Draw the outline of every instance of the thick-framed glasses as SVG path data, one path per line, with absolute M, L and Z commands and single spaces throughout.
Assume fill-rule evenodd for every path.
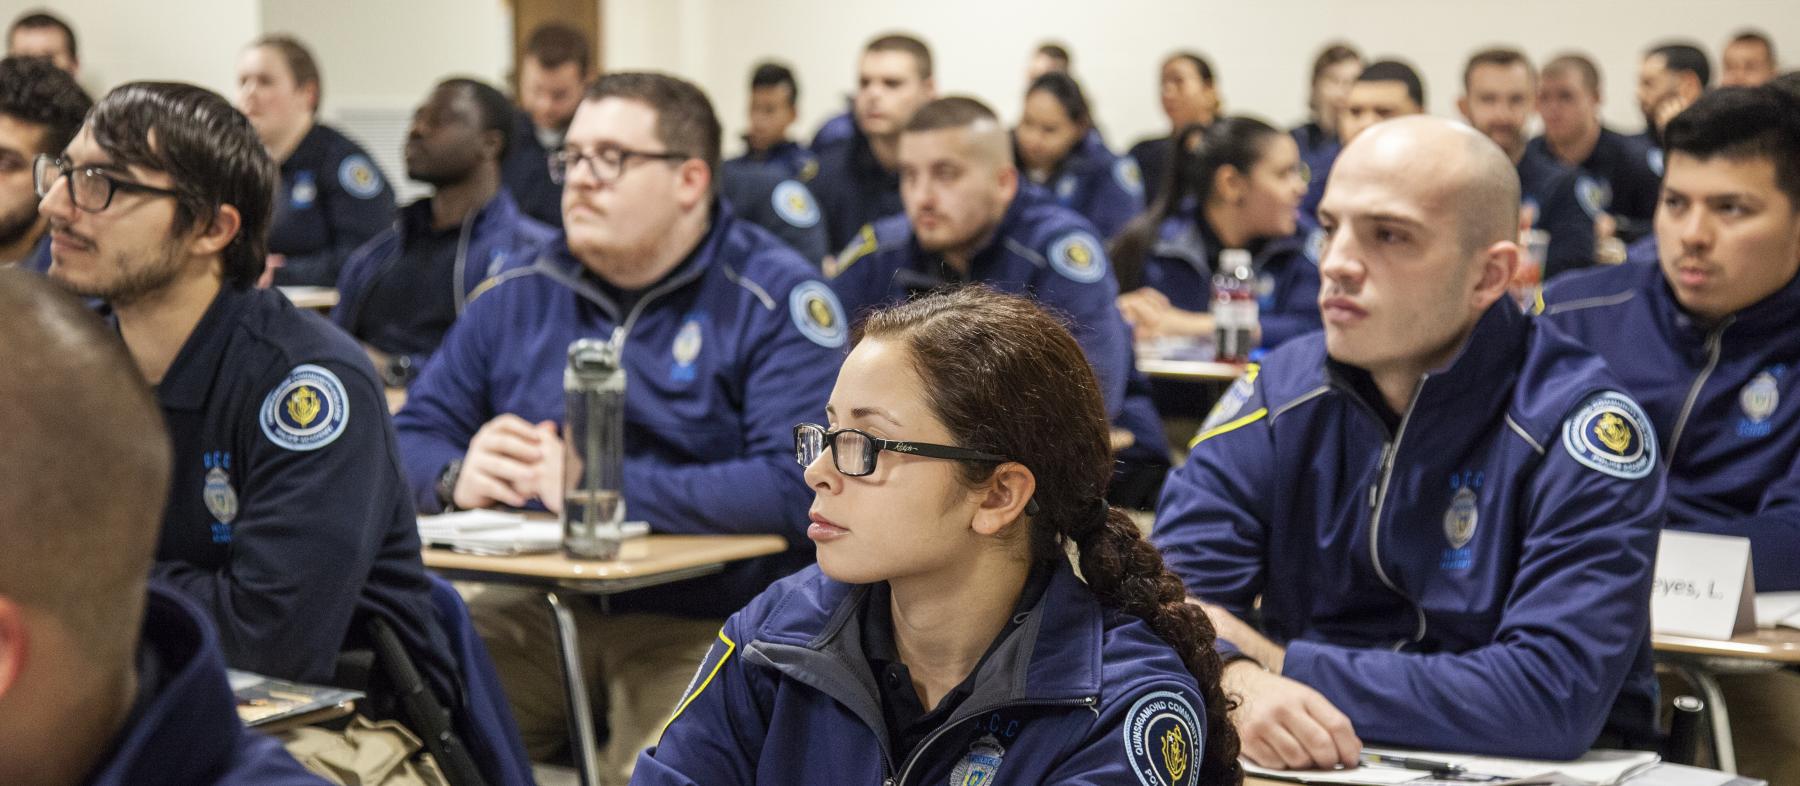
M 77 209 L 96 214 L 106 209 L 117 192 L 124 191 L 171 197 L 179 197 L 178 192 L 121 179 L 98 167 L 73 167 L 66 161 L 46 155 L 39 155 L 34 161 L 34 186 L 39 199 L 47 196 L 58 178 L 67 178 L 70 201 Z
M 684 153 L 670 152 L 639 151 L 613 147 L 605 147 L 590 153 L 571 148 L 560 149 L 549 156 L 549 167 L 552 180 L 559 185 L 566 183 L 573 170 L 585 162 L 591 175 L 602 184 L 614 182 L 622 176 L 629 163 L 634 159 L 674 161 L 685 160 L 692 157 Z
M 976 461 L 998 463 L 1012 461 L 1006 457 L 958 447 L 918 442 L 881 439 L 856 429 L 842 429 L 831 431 L 818 424 L 804 423 L 794 427 L 795 451 L 797 461 L 803 466 L 809 466 L 829 447 L 832 452 L 836 470 L 846 476 L 865 476 L 874 472 L 879 452 L 890 451 L 937 459 Z

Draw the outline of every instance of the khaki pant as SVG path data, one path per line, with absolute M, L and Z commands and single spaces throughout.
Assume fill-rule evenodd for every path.
M 374 722 L 357 715 L 342 732 L 306 726 L 281 734 L 277 738 L 291 755 L 311 772 L 339 786 L 443 786 L 447 783 L 429 753 L 421 753 L 421 741 L 398 722 L 390 721 Z
M 575 617 L 582 671 L 594 706 L 611 733 L 599 752 L 603 786 L 626 786 L 640 751 L 655 744 L 665 723 L 724 622 L 644 614 L 603 615 L 589 598 L 564 596 Z M 509 700 L 528 754 L 535 761 L 549 760 L 569 744 L 566 703 L 552 617 L 541 593 L 505 587 L 459 585 L 469 606 L 474 625 L 487 646 Z
M 1727 707 L 1739 772 L 1744 775 L 1767 780 L 1771 786 L 1800 786 L 1800 674 L 1785 669 L 1774 672 L 1739 674 L 1721 674 L 1716 676 Z M 1675 695 L 1701 695 L 1676 674 L 1660 673 L 1665 706 Z M 1704 740 L 1700 757 L 1702 766 L 1714 766 L 1709 733 L 1702 723 Z

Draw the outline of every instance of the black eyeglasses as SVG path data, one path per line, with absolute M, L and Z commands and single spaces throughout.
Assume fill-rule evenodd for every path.
M 691 157 L 686 153 L 638 151 L 614 147 L 606 147 L 589 154 L 574 148 L 566 148 L 552 153 L 549 158 L 550 175 L 553 181 L 559 185 L 564 183 L 576 167 L 586 161 L 591 176 L 603 184 L 611 183 L 621 177 L 632 159 L 675 161 L 685 160 Z
M 828 446 L 832 451 L 836 470 L 847 476 L 867 476 L 875 470 L 879 452 L 886 450 L 931 458 L 999 463 L 1013 460 L 1006 457 L 958 447 L 908 441 L 885 440 L 855 429 L 841 429 L 831 432 L 821 425 L 805 423 L 794 426 L 795 452 L 797 461 L 803 466 L 810 466 Z
M 179 192 L 120 179 L 97 167 L 75 168 L 66 161 L 46 155 L 39 155 L 34 161 L 34 187 L 40 199 L 47 195 L 60 177 L 68 179 L 70 201 L 77 209 L 96 214 L 106 209 L 118 190 L 178 198 Z

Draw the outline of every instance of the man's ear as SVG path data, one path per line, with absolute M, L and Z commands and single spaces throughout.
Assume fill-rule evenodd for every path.
M 710 186 L 714 175 L 704 162 L 696 158 L 688 158 L 677 168 L 677 200 L 684 209 L 690 209 L 708 199 Z
M 1524 252 L 1517 243 L 1510 241 L 1499 241 L 1481 250 L 1478 257 L 1473 263 L 1477 266 L 1475 287 L 1472 296 L 1474 305 L 1483 310 L 1500 298 L 1507 296 Z
M 998 466 L 988 482 L 970 527 L 979 534 L 993 536 L 1003 534 L 1007 528 L 1022 517 L 1036 490 L 1035 475 L 1023 463 L 1007 462 Z
M 241 227 L 242 218 L 237 208 L 229 204 L 222 204 L 208 222 L 200 227 L 198 232 L 189 243 L 189 252 L 196 256 L 207 256 L 222 253 L 236 237 Z

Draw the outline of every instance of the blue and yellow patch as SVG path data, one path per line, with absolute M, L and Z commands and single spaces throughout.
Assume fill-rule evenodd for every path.
M 1107 275 L 1107 261 L 1100 243 L 1090 234 L 1084 231 L 1076 231 L 1063 236 L 1051 245 L 1048 256 L 1051 266 L 1060 273 L 1073 280 L 1085 284 L 1098 282 Z
M 670 381 L 676 383 L 690 383 L 696 376 L 696 369 L 694 363 L 703 348 L 705 318 L 703 314 L 692 314 L 686 320 L 675 336 L 671 344 L 671 354 L 674 364 L 670 370 Z
M 1786 368 L 1785 364 L 1776 364 L 1761 371 L 1740 390 L 1738 400 L 1742 416 L 1736 429 L 1738 436 L 1746 438 L 1759 438 L 1768 436 L 1774 429 L 1770 420 L 1780 405 L 1780 379 L 1785 376 Z
M 1647 428 L 1649 420 L 1635 401 L 1618 392 L 1604 391 L 1589 397 L 1563 425 L 1563 444 L 1568 453 L 1579 463 L 1606 474 L 1626 479 L 1638 479 L 1647 476 L 1655 465 L 1656 449 L 1654 434 Z
M 960 762 L 953 768 L 949 783 L 955 786 L 986 786 L 994 781 L 1005 754 L 1005 749 L 993 735 L 984 735 L 972 743 L 968 752 Z
M 325 447 L 337 439 L 345 431 L 350 413 L 346 391 L 338 377 L 328 369 L 307 363 L 297 367 L 267 395 L 261 407 L 259 419 L 263 433 L 273 444 L 290 450 L 309 451 Z
M 848 333 L 847 319 L 842 305 L 829 287 L 819 281 L 807 281 L 795 287 L 790 294 L 790 314 L 797 328 L 811 341 L 827 348 L 838 348 L 844 344 Z
M 816 226 L 821 218 L 821 212 L 812 194 L 800 183 L 793 180 L 784 180 L 776 186 L 772 193 L 771 200 L 775 211 L 782 220 L 797 228 L 806 229 Z
M 367 199 L 375 197 L 381 192 L 383 184 L 380 174 L 364 155 L 355 154 L 342 159 L 338 169 L 338 179 L 343 190 L 354 198 Z
M 717 634 L 716 639 L 703 659 L 673 712 L 659 734 L 666 733 L 667 729 L 704 690 L 709 687 L 724 667 L 736 648 L 736 643 L 727 636 L 722 627 Z
M 1135 160 L 1126 155 L 1118 159 L 1113 166 L 1112 173 L 1115 180 L 1120 187 L 1128 193 L 1140 199 L 1144 196 L 1144 186 L 1141 172 Z
M 1204 748 L 1199 717 L 1185 697 L 1173 692 L 1159 691 L 1147 695 L 1137 701 L 1128 714 L 1123 733 L 1127 759 L 1141 786 L 1169 786 L 1198 784 L 1199 757 Z

